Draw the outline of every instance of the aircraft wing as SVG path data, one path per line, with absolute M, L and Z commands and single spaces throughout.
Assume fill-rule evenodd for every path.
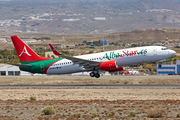
M 62 54 L 60 54 L 50 43 L 49 45 L 51 48 L 54 54 L 61 57 L 71 60 L 74 64 L 79 64 L 79 66 L 82 66 L 86 69 L 94 67 L 97 67 L 101 64 L 99 62 L 87 60 L 75 57 L 69 56 Z
M 7 64 L 20 67 L 28 68 L 32 66 L 33 65 L 28 65 L 20 64 L 8 63 Z

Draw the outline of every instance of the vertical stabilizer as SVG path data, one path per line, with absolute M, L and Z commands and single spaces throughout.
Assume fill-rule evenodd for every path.
M 15 48 L 20 61 L 38 61 L 52 59 L 50 58 L 42 57 L 38 55 L 26 44 L 18 37 L 16 36 L 11 36 L 11 38 Z

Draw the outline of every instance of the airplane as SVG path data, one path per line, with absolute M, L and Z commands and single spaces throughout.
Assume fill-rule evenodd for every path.
M 54 59 L 45 57 L 42 57 L 38 55 L 26 44 L 17 36 L 11 36 L 11 38 L 18 56 L 21 64 L 15 64 L 11 63 L 11 65 L 14 65 L 19 66 L 20 70 L 30 72 L 34 74 L 34 73 L 38 73 L 50 75 L 70 74 L 73 73 L 82 72 L 86 72 L 90 71 L 90 76 L 92 77 L 99 78 L 100 76 L 99 72 L 104 71 L 115 72 L 119 71 L 123 71 L 123 66 L 153 62 L 159 61 L 165 59 L 166 59 L 176 54 L 176 52 L 165 47 L 161 46 L 149 46 L 141 47 L 129 48 L 118 50 L 90 54 L 75 56 L 70 56 L 59 53 L 50 43 L 49 45 L 52 50 L 54 54 L 60 56 L 61 58 Z

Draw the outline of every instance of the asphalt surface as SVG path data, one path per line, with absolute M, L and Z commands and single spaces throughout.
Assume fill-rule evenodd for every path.
M 180 88 L 180 85 L 95 85 L 91 84 L 93 85 L 89 84 L 91 85 L 0 85 L 0 88 Z

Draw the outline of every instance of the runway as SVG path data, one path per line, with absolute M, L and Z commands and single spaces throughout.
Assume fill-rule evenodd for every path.
M 0 88 L 177 88 L 175 89 L 180 88 L 180 85 L 97 85 L 89 84 L 87 85 L 0 85 Z

